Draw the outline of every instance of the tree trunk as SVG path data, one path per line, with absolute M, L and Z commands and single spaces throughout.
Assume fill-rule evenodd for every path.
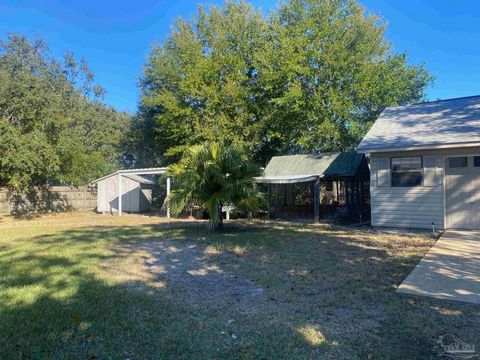
M 217 225 L 215 230 L 218 231 L 222 231 L 224 230 L 224 226 L 222 214 L 222 204 L 220 204 L 218 208 L 218 216 L 219 220 L 218 225 Z

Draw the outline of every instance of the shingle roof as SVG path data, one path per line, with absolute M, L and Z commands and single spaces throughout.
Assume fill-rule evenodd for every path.
M 316 155 L 297 155 L 279 156 L 273 157 L 265 169 L 263 174 L 265 177 L 272 176 L 297 176 L 301 175 L 305 176 L 314 175 L 337 176 L 354 176 L 364 155 L 353 152 L 343 152 L 341 153 L 327 153 Z
M 385 109 L 356 149 L 366 152 L 384 149 L 425 147 L 429 146 L 463 144 L 480 142 L 480 96 L 468 97 L 422 103 L 397 107 L 390 107 Z

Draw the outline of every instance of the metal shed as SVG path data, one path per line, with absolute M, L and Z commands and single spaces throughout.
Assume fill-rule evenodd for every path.
M 130 212 L 141 212 L 149 210 L 151 204 L 154 181 L 144 176 L 153 175 L 163 175 L 167 170 L 166 168 L 151 168 L 147 169 L 135 169 L 121 170 L 105 176 L 94 181 L 93 184 L 97 184 L 97 212 L 106 212 L 117 213 L 121 215 L 123 211 Z M 170 180 L 168 177 L 167 182 L 167 193 L 170 193 Z M 167 209 L 167 217 L 170 217 L 169 209 Z
M 257 183 L 265 184 L 269 201 L 269 216 L 273 218 L 312 218 L 316 219 L 337 218 L 343 218 L 352 221 L 361 221 L 369 217 L 369 169 L 367 161 L 364 155 L 353 152 L 344 152 L 340 153 L 327 153 L 312 155 L 294 155 L 273 157 L 265 169 L 263 176 L 255 178 Z

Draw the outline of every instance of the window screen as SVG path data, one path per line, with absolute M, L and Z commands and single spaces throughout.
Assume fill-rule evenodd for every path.
M 294 189 L 293 187 L 294 195 L 294 205 L 309 205 L 313 204 L 313 184 L 311 183 L 297 183 L 299 184 L 294 184 Z
M 333 181 L 328 181 L 326 182 L 325 183 L 325 191 L 333 191 Z
M 460 168 L 467 167 L 468 163 L 467 157 L 452 157 L 448 158 L 448 167 L 451 168 Z
M 421 186 L 423 179 L 422 157 L 403 157 L 399 158 L 391 158 L 391 181 L 392 187 L 406 187 Z

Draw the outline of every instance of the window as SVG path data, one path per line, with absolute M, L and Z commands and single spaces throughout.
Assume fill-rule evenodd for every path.
M 451 168 L 460 168 L 467 167 L 468 161 L 467 162 L 467 157 L 449 157 L 448 160 L 448 167 Z
M 474 156 L 474 167 L 480 167 L 480 156 Z
M 423 178 L 422 157 L 403 157 L 399 158 L 391 158 L 391 181 L 392 187 L 406 187 L 421 186 Z

